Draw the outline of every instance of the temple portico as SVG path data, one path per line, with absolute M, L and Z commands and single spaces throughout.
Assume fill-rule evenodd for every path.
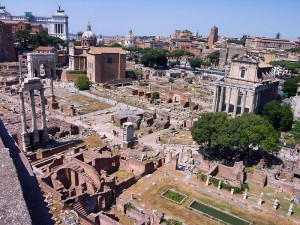
M 21 87 L 19 91 L 20 98 L 21 112 L 22 132 L 21 136 L 22 136 L 23 151 L 28 151 L 32 149 L 37 149 L 48 144 L 49 140 L 49 136 L 46 123 L 45 100 L 44 92 L 44 88 L 40 78 L 27 78 L 21 83 Z M 30 96 L 31 113 L 32 121 L 32 125 L 31 136 L 27 129 L 27 123 L 25 105 L 24 92 L 29 92 Z M 36 110 L 35 101 L 35 90 L 39 91 L 41 105 L 41 109 L 42 125 L 41 129 L 43 134 L 40 136 L 40 132 L 37 126 Z
M 276 99 L 278 86 L 278 81 L 274 81 L 269 72 L 264 66 L 263 71 L 260 71 L 259 63 L 255 59 L 244 56 L 244 57 L 233 59 L 230 71 L 225 77 L 215 82 L 214 98 L 212 108 L 212 112 L 225 112 L 233 117 L 247 113 L 258 113 L 266 102 Z

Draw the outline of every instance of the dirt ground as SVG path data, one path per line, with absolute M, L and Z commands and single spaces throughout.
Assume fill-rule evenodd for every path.
M 225 211 L 229 212 L 253 223 L 254 224 L 270 225 L 281 224 L 293 224 L 292 222 L 272 215 L 268 215 L 268 213 L 259 211 L 254 208 L 250 208 L 246 207 L 242 208 L 219 199 L 210 196 L 196 190 L 190 185 L 182 182 L 185 176 L 186 175 L 178 171 L 175 171 L 165 166 L 160 168 L 155 172 L 149 176 L 144 177 L 138 181 L 139 182 L 126 190 L 120 197 L 126 200 L 130 200 L 130 194 L 134 193 L 135 198 L 132 203 L 139 208 L 151 211 L 155 209 L 164 212 L 166 216 L 182 221 L 186 224 L 190 225 L 201 224 L 219 224 L 218 222 L 200 214 L 192 211 L 186 208 L 192 201 L 196 199 Z M 188 198 L 180 205 L 177 204 L 165 199 L 160 196 L 167 188 L 172 188 L 188 196 Z M 203 182 L 197 181 L 195 182 L 199 182 L 199 188 Z M 235 195 L 239 198 L 242 198 L 242 195 Z M 284 209 L 285 214 L 288 211 Z M 221 190 L 225 192 L 228 190 Z M 167 171 L 168 175 L 165 175 Z

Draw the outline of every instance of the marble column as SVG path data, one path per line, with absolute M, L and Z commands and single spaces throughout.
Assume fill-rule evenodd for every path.
M 247 92 L 245 89 L 244 91 L 242 99 L 242 102 L 241 115 L 244 114 L 245 109 L 246 99 Z
M 237 113 L 238 102 L 239 96 L 239 88 L 237 88 L 237 90 L 236 95 L 237 93 L 236 97 L 236 101 L 234 103 L 233 118 L 235 118 Z
M 252 103 L 251 101 L 249 112 L 252 113 L 253 113 L 253 112 L 255 105 L 256 100 L 256 96 L 255 92 L 252 92 Z
M 32 113 L 32 129 L 33 141 L 33 145 L 34 147 L 38 147 L 39 143 L 39 135 L 37 127 L 36 113 L 35 106 L 34 94 L 34 90 L 30 90 L 31 107 Z
M 228 87 L 227 104 L 226 102 L 226 113 L 228 114 L 229 113 L 230 105 L 230 101 L 232 88 L 230 87 Z
M 20 91 L 19 94 L 20 94 L 20 98 L 21 114 L 22 132 L 21 137 L 22 135 L 22 140 L 23 150 L 26 151 L 26 148 L 30 146 L 30 141 L 29 136 L 27 131 L 26 114 L 25 103 L 24 99 L 24 95 L 23 91 Z
M 215 107 L 216 109 L 215 104 L 216 106 L 216 102 L 217 98 L 216 100 L 217 96 L 217 86 L 215 86 L 214 94 L 212 106 L 212 112 L 215 112 Z
M 260 105 L 260 100 L 261 92 L 260 91 L 256 94 L 256 98 L 255 107 L 253 111 L 255 112 L 253 113 L 258 113 L 259 103 Z
M 219 101 L 218 112 L 222 112 L 223 101 L 224 95 L 224 91 L 225 87 L 221 86 L 220 88 L 221 88 L 220 98 Z
M 45 104 L 44 89 L 41 89 L 40 92 L 41 111 L 42 121 L 42 127 L 41 127 L 43 131 L 43 144 L 46 145 L 49 141 L 49 137 L 47 128 L 46 119 Z

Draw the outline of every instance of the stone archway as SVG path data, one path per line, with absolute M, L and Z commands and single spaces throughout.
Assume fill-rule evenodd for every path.
M 55 74 L 56 68 L 56 54 L 54 53 L 28 53 L 27 55 L 28 77 L 38 77 L 44 79 L 56 79 L 56 72 Z

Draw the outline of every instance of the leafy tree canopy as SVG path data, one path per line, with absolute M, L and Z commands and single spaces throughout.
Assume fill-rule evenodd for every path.
M 287 93 L 289 97 L 294 96 L 296 95 L 297 91 L 297 85 L 300 81 L 300 76 L 296 76 L 296 77 L 291 78 L 287 80 L 284 82 L 282 90 Z
M 202 64 L 203 63 L 201 59 L 192 59 L 191 61 L 190 59 L 190 63 L 191 69 L 192 67 L 195 71 L 196 68 L 200 68 Z
M 293 120 L 293 113 L 289 104 L 280 105 L 278 101 L 271 101 L 264 106 L 263 113 L 262 112 L 263 117 L 269 121 L 277 131 L 287 131 L 291 129 L 292 128 Z
M 208 113 L 202 114 L 200 118 L 193 125 L 191 129 L 193 139 L 199 144 L 204 144 L 209 149 L 230 154 L 237 150 L 246 155 L 254 146 L 266 152 L 272 152 L 278 149 L 277 142 L 278 144 L 278 134 L 271 124 L 264 118 L 258 115 L 250 114 L 244 114 L 240 117 L 234 118 L 227 118 L 227 114 L 223 112 L 218 113 Z
M 160 97 L 159 92 L 154 92 L 153 91 L 152 96 L 153 101 L 155 99 L 159 99 Z
M 141 59 L 141 62 L 144 66 L 148 67 L 152 67 L 157 66 L 164 67 L 166 66 L 168 61 L 166 56 L 166 52 L 162 50 L 153 49 L 149 49 L 147 48 L 143 50 L 143 55 Z

